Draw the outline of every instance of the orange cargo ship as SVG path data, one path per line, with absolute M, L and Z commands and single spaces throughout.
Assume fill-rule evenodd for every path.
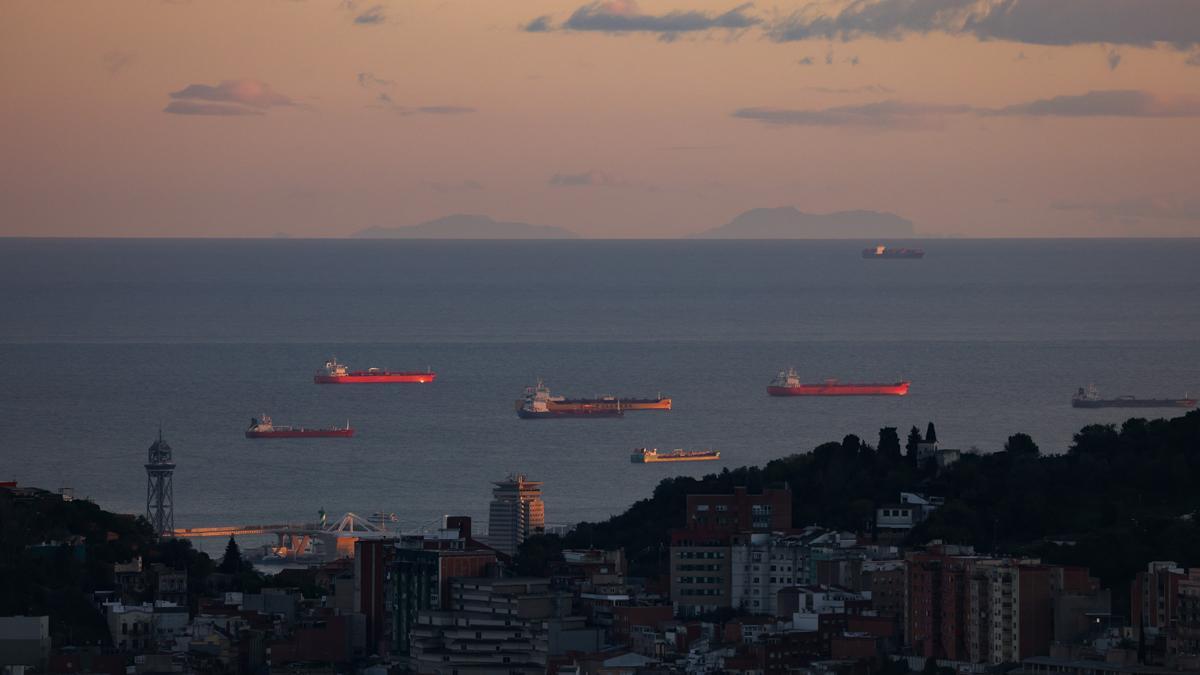
M 903 381 L 889 384 L 861 383 L 841 383 L 831 379 L 819 384 L 804 384 L 793 368 L 785 372 L 781 371 L 767 387 L 768 394 L 772 396 L 845 396 L 888 395 L 902 396 L 908 393 L 910 381 Z
M 430 370 L 424 371 L 403 371 L 395 372 L 377 368 L 370 368 L 366 370 L 350 371 L 346 365 L 337 362 L 335 357 L 326 362 L 323 368 L 314 375 L 314 382 L 320 384 L 369 383 L 424 383 L 433 382 L 436 378 L 436 373 Z
M 659 396 L 655 398 L 620 398 L 609 396 L 590 399 L 571 399 L 553 396 L 548 406 L 552 410 L 570 410 L 587 408 L 604 410 L 609 409 L 626 411 L 637 410 L 672 410 L 672 398 Z
M 640 448 L 631 455 L 631 463 L 654 463 L 700 461 L 712 461 L 720 459 L 720 452 L 712 450 L 688 451 L 681 449 L 661 453 L 656 449 Z

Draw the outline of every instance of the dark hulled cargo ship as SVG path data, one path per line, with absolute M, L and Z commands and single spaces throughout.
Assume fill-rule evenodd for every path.
M 353 437 L 354 431 L 347 422 L 345 427 L 335 427 L 315 429 L 287 426 L 275 426 L 269 416 L 264 414 L 257 418 L 251 418 L 250 426 L 245 432 L 245 437 L 251 439 L 276 438 L 346 438 Z
M 1072 398 L 1071 402 L 1073 407 L 1078 408 L 1192 408 L 1197 406 L 1197 400 L 1186 395 L 1182 398 L 1176 399 L 1146 399 L 1125 395 L 1110 399 L 1101 398 L 1094 386 L 1090 385 L 1086 388 L 1080 387 Z
M 889 248 L 882 245 L 863 249 L 862 253 L 862 257 L 866 259 L 921 259 L 926 254 L 922 249 L 906 248 Z
M 611 416 L 621 416 L 627 411 L 650 410 L 672 410 L 672 399 L 661 395 L 651 398 L 627 398 L 612 396 L 604 396 L 592 398 L 569 398 L 551 395 L 549 390 L 540 379 L 535 386 L 527 388 L 523 397 L 516 402 L 517 414 L 523 418 L 590 416 L 602 415 Z
M 516 402 L 516 414 L 523 419 L 570 418 L 606 418 L 623 417 L 624 411 L 620 405 L 608 406 L 592 405 L 578 400 L 575 405 L 556 407 L 547 387 L 539 380 L 536 386 L 527 388 L 525 395 Z

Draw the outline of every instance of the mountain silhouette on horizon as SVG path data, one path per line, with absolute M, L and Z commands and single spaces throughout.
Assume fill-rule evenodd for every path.
M 916 233 L 913 222 L 893 213 L 864 210 L 841 211 L 824 214 L 805 213 L 791 206 L 773 208 L 755 208 L 742 213 L 728 223 L 690 236 L 689 238 L 714 239 L 845 239 L 886 237 L 893 238 L 914 237 Z
M 355 238 L 398 239 L 561 239 L 578 238 L 577 234 L 561 227 L 537 225 L 527 223 L 497 221 L 486 215 L 474 214 L 453 214 L 444 217 L 408 226 L 381 227 L 377 226 L 364 229 L 350 236 Z

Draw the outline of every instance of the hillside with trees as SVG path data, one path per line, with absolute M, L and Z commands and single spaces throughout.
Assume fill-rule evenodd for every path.
M 218 563 L 183 539 L 158 539 L 144 517 L 107 512 L 88 500 L 66 499 L 57 494 L 32 488 L 0 489 L 0 616 L 25 615 L 48 615 L 54 644 L 108 644 L 110 637 L 104 618 L 95 603 L 95 592 L 115 589 L 113 565 L 141 558 L 145 569 L 159 562 L 169 568 L 188 571 L 188 602 L 194 612 L 201 593 L 216 579 L 226 589 L 253 591 L 272 581 L 254 570 L 232 543 L 218 570 Z M 153 591 L 149 588 L 140 600 L 153 600 Z
M 1043 455 L 1033 439 L 1021 432 L 1010 437 L 1002 452 L 966 455 L 940 472 L 933 462 L 916 465 L 916 444 L 937 434 L 931 423 L 924 436 L 914 426 L 903 449 L 896 428 L 881 429 L 873 445 L 853 435 L 769 463 L 763 467 L 744 467 L 698 478 L 678 477 L 662 480 L 652 495 L 604 522 L 578 524 L 561 542 L 552 537 L 533 539 L 519 559 L 552 554 L 559 547 L 625 548 L 635 572 L 652 576 L 660 571 L 670 528 L 683 527 L 687 494 L 728 493 L 737 485 L 755 491 L 769 485 L 788 485 L 793 495 L 793 523 L 798 526 L 810 524 L 871 533 L 875 507 L 895 501 L 902 490 L 943 497 L 946 504 L 910 533 L 907 543 L 915 546 L 935 539 L 973 545 L 981 552 L 1039 555 L 1049 562 L 1086 565 L 1111 589 L 1120 607 L 1130 578 L 1150 560 L 1170 559 L 1187 566 L 1200 564 L 1200 489 L 1200 410 L 1175 419 L 1130 419 L 1121 425 L 1090 425 L 1080 430 L 1064 453 Z

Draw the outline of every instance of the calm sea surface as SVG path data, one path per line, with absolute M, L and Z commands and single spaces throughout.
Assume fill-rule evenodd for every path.
M 927 241 L 925 260 L 862 260 L 862 242 L 521 242 L 50 240 L 0 240 L 0 478 L 53 489 L 64 485 L 114 511 L 142 511 L 145 453 L 160 423 L 176 454 L 176 522 L 181 526 L 313 520 L 317 511 L 397 512 L 406 527 L 431 526 L 442 514 L 486 515 L 491 482 L 518 470 L 544 482 L 548 521 L 564 523 L 607 516 L 648 494 L 662 477 L 765 462 L 854 432 L 873 441 L 880 427 L 936 424 L 943 446 L 995 450 L 1015 431 L 1028 431 L 1046 452 L 1061 452 L 1084 423 L 1121 421 L 1131 410 L 1073 410 L 1068 401 L 1076 386 L 1092 382 L 1111 395 L 1176 396 L 1200 390 L 1200 241 Z M 672 395 L 676 409 L 601 420 L 518 420 L 512 402 L 540 375 L 557 394 Z M 766 381 L 791 364 L 807 379 L 914 382 L 907 398 L 773 399 L 765 396 Z M 429 385 L 317 386 L 310 377 L 330 354 L 356 367 L 435 368 L 439 380 Z M 251 416 L 264 411 L 281 424 L 330 425 L 350 421 L 359 433 L 353 440 L 249 441 L 241 435 Z M 688 465 L 631 465 L 628 453 L 640 446 L 720 449 L 723 461 Z

